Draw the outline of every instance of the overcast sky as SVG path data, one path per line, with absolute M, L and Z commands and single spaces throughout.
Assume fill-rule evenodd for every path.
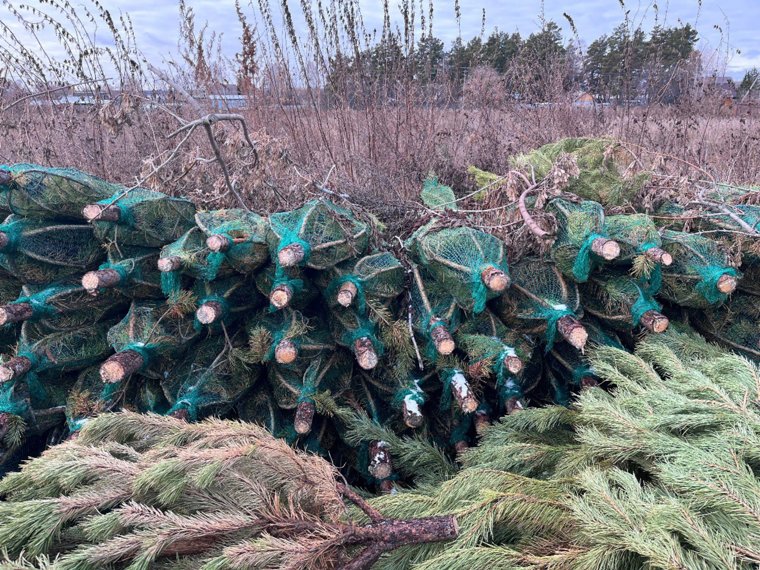
M 700 48 L 705 55 L 722 54 L 720 67 L 725 65 L 730 75 L 740 78 L 747 69 L 760 66 L 760 0 L 680 0 L 659 0 L 659 10 L 655 10 L 653 1 L 626 0 L 626 6 L 631 20 L 650 30 L 656 18 L 668 25 L 690 22 L 700 33 Z M 569 38 L 571 32 L 562 12 L 568 13 L 574 21 L 581 40 L 587 44 L 598 36 L 609 32 L 624 19 L 624 11 L 618 0 L 519 0 L 485 1 L 481 0 L 461 0 L 461 33 L 465 39 L 481 33 L 482 9 L 486 8 L 486 35 L 495 27 L 508 32 L 517 31 L 526 36 L 540 27 L 542 4 L 545 18 L 557 21 Z M 172 57 L 176 49 L 178 2 L 170 0 L 101 0 L 102 5 L 116 14 L 121 11 L 129 13 L 133 21 L 139 47 L 154 61 Z M 236 51 L 240 28 L 235 15 L 233 0 L 186 0 L 188 5 L 193 7 L 198 21 L 208 21 L 210 29 L 224 33 L 223 47 L 231 57 Z M 435 0 L 434 33 L 449 45 L 459 33 L 454 11 L 454 0 Z M 380 27 L 382 20 L 381 3 L 376 0 L 360 0 L 367 28 Z M 0 19 L 5 22 L 13 21 L 5 6 L 0 6 Z M 9 0 L 14 4 L 35 4 L 38 0 Z M 242 0 L 245 12 L 252 15 L 255 10 Z M 299 0 L 289 0 L 295 13 Z M 83 0 L 71 0 L 76 5 Z

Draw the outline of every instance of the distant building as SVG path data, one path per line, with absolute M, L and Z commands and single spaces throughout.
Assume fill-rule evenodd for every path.
M 573 103 L 574 107 L 593 107 L 595 103 L 595 99 L 591 92 L 586 91 L 576 93 Z

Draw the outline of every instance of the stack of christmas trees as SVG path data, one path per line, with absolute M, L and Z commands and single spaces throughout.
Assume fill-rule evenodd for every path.
M 0 320 L 5 357 L 0 367 L 0 433 L 4 460 L 8 466 L 46 443 L 75 433 L 101 412 L 123 409 L 167 415 L 194 422 L 209 416 L 237 418 L 266 426 L 276 437 L 331 458 L 352 484 L 387 491 L 420 475 L 396 459 L 415 452 L 409 441 L 434 443 L 441 451 L 441 464 L 417 467 L 440 472 L 495 418 L 540 404 L 568 404 L 576 393 L 607 380 L 585 355 L 589 346 L 632 350 L 638 336 L 663 334 L 671 320 L 691 322 L 712 339 L 753 358 L 759 358 L 760 209 L 757 191 L 716 185 L 687 196 L 652 205 L 646 194 L 646 175 L 628 176 L 624 153 L 609 141 L 573 140 L 550 145 L 516 160 L 514 168 L 526 181 L 510 203 L 501 208 L 539 237 L 534 241 L 506 242 L 481 228 L 484 214 L 463 209 L 452 190 L 431 178 L 424 184 L 420 221 L 397 238 L 365 210 L 316 198 L 294 210 L 263 216 L 239 209 L 198 212 L 190 201 L 143 189 L 122 187 L 76 171 L 23 164 L 0 168 L 0 207 L 11 213 L 0 227 Z M 360 433 L 353 429 L 347 408 L 367 418 Z M 492 193 L 508 196 L 515 188 L 490 183 Z M 479 177 L 500 179 L 478 170 Z

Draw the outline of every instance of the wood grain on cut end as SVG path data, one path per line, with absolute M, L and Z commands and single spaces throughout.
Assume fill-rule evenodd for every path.
M 379 361 L 377 353 L 370 339 L 366 337 L 362 337 L 354 342 L 354 347 L 353 347 L 357 362 L 362 369 L 366 370 L 370 370 L 376 367 Z
M 453 353 L 456 347 L 455 342 L 451 334 L 447 329 L 444 324 L 436 326 L 431 330 L 431 336 L 435 347 L 438 354 L 445 356 Z
M 645 251 L 645 256 L 655 262 L 665 266 L 670 266 L 673 262 L 673 258 L 671 254 L 664 250 L 658 247 L 653 247 Z
M 160 272 L 172 272 L 177 271 L 181 269 L 182 263 L 181 258 L 177 256 L 171 256 L 167 257 L 158 259 L 157 263 L 157 267 Z
M 523 361 L 517 356 L 512 355 L 504 357 L 504 364 L 506 368 L 510 373 L 514 374 L 518 374 L 523 368 Z
M 101 365 L 100 370 L 101 379 L 106 382 L 113 383 L 122 381 L 128 377 L 141 369 L 144 363 L 142 356 L 137 352 L 133 350 L 126 350 L 113 355 Z
M 82 213 L 85 219 L 89 221 L 102 221 L 117 222 L 120 218 L 120 210 L 118 206 L 112 205 L 105 206 L 98 204 L 92 204 L 84 206 Z
M 491 424 L 491 420 L 488 414 L 485 411 L 475 412 L 474 420 L 475 430 L 478 435 L 482 435 L 485 431 Z
M 284 267 L 290 267 L 295 266 L 301 263 L 305 256 L 305 252 L 303 246 L 297 243 L 286 246 L 278 252 L 278 260 L 280 265 Z
M 721 293 L 726 294 L 730 294 L 734 292 L 737 286 L 738 282 L 734 276 L 730 275 L 723 275 L 718 279 L 717 284 L 717 288 Z
M 201 324 L 206 325 L 212 324 L 221 318 L 224 311 L 221 303 L 214 301 L 207 301 L 200 306 L 196 311 L 196 317 Z
M 391 476 L 393 472 L 392 465 L 392 459 L 389 447 L 387 443 L 380 441 L 374 441 L 370 443 L 368 452 L 369 456 L 368 470 L 373 477 L 380 480 L 385 479 Z
M 316 412 L 315 406 L 313 402 L 302 402 L 297 405 L 294 422 L 295 431 L 299 434 L 303 435 L 308 433 L 311 431 L 314 417 Z
M 655 333 L 663 333 L 669 327 L 669 319 L 664 315 L 655 310 L 648 310 L 641 317 L 640 322 L 643 327 L 648 330 Z
M 592 252 L 608 261 L 612 260 L 618 257 L 621 251 L 618 243 L 613 240 L 605 238 L 596 238 L 592 243 Z
M 25 374 L 31 369 L 31 360 L 25 357 L 12 357 L 9 361 L 2 365 L 0 365 L 0 383 L 8 382 Z
M 208 237 L 206 241 L 206 244 L 209 249 L 214 252 L 226 252 L 232 245 L 232 241 L 226 236 L 219 234 L 215 234 Z
M 524 410 L 524 406 L 521 400 L 516 397 L 514 397 L 507 400 L 505 407 L 507 415 L 509 415 L 520 412 L 520 411 Z
M 404 400 L 402 404 L 402 414 L 404 422 L 406 426 L 414 429 L 420 427 L 424 421 L 424 416 L 420 413 L 418 404 L 415 401 L 413 404 Z
M 357 286 L 352 282 L 349 281 L 342 284 L 337 293 L 337 301 L 341 306 L 346 307 L 350 307 L 352 303 L 358 292 Z
M 481 279 L 488 289 L 495 292 L 502 292 L 509 287 L 510 281 L 506 273 L 500 269 L 493 267 L 487 267 L 481 274 Z
M 90 293 L 94 293 L 101 288 L 110 288 L 119 285 L 121 281 L 121 275 L 116 271 L 112 269 L 103 269 L 105 270 L 100 270 L 88 272 L 83 276 L 81 281 L 82 287 Z
M 462 412 L 467 413 L 471 413 L 475 412 L 479 405 L 479 403 L 473 392 L 469 383 L 466 379 L 463 373 L 455 373 L 450 385 L 451 392 Z
M 32 317 L 33 311 L 31 304 L 27 303 L 15 303 L 6 305 L 0 307 L 0 326 L 4 325 L 8 323 L 12 323 L 24 321 Z
M 291 288 L 286 285 L 279 285 L 274 288 L 270 294 L 270 303 L 279 310 L 289 305 L 293 295 Z
M 10 239 L 6 232 L 0 232 L 0 250 L 4 250 L 8 245 L 10 243 Z
M 557 329 L 561 336 L 575 348 L 582 351 L 584 349 L 588 339 L 588 333 L 583 325 L 576 319 L 569 315 L 567 315 L 560 318 L 557 322 Z
M 283 340 L 276 346 L 274 355 L 277 363 L 282 364 L 289 364 L 295 361 L 298 355 L 298 350 L 295 344 L 290 340 L 286 339 Z

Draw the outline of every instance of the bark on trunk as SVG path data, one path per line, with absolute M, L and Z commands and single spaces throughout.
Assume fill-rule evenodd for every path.
M 596 238 L 592 243 L 591 249 L 593 253 L 608 261 L 615 259 L 620 255 L 620 247 L 618 243 L 613 240 L 602 238 Z
M 290 267 L 295 266 L 302 262 L 305 256 L 304 248 L 299 244 L 292 244 L 279 251 L 278 256 L 278 261 L 282 267 Z
M 302 402 L 297 405 L 294 423 L 294 427 L 296 432 L 301 435 L 309 433 L 311 430 L 314 416 L 316 412 L 314 403 L 310 402 Z
M 582 351 L 584 348 L 588 339 L 588 334 L 585 328 L 578 320 L 571 316 L 567 315 L 560 318 L 557 322 L 557 329 L 560 334 L 564 338 L 573 346 L 577 349 Z
M 354 341 L 354 352 L 358 363 L 361 368 L 365 370 L 370 370 L 376 367 L 379 360 L 376 352 L 371 340 L 367 337 L 363 337 Z
M 144 364 L 143 358 L 138 352 L 131 350 L 124 350 L 126 351 L 116 353 L 103 363 L 100 368 L 100 376 L 106 382 L 113 383 L 122 381 L 128 377 L 141 369 Z
M 121 275 L 116 271 L 112 269 L 103 269 L 86 273 L 82 278 L 81 283 L 83 288 L 87 290 L 88 293 L 95 294 L 99 288 L 111 288 L 117 286 L 121 283 Z
M 654 333 L 662 333 L 669 327 L 669 319 L 658 311 L 652 310 L 647 311 L 641 316 L 640 323 L 646 329 Z
M 337 301 L 341 306 L 346 307 L 350 307 L 352 303 L 358 292 L 357 287 L 353 282 L 344 282 L 341 286 L 337 293 Z
M 30 370 L 32 365 L 31 360 L 25 357 L 14 357 L 0 367 L 0 383 L 7 382 L 24 375 Z
M 32 306 L 28 303 L 13 303 L 15 304 L 10 304 L 0 307 L 0 326 L 10 323 L 14 323 L 24 321 L 32 317 L 33 313 Z
M 119 221 L 121 212 L 119 207 L 115 205 L 110 205 L 106 206 L 97 204 L 91 204 L 84 207 L 82 212 L 84 217 L 87 221 L 102 221 L 115 222 Z
M 509 278 L 504 271 L 494 267 L 487 267 L 481 274 L 481 279 L 488 289 L 495 292 L 502 292 L 509 286 L 510 282 Z

